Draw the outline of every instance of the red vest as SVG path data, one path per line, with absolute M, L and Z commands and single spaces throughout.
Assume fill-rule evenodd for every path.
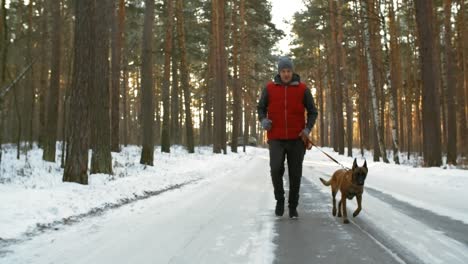
M 299 82 L 299 84 L 293 85 L 289 85 L 277 84 L 273 82 L 269 82 L 267 85 L 268 99 L 268 117 L 272 122 L 272 128 L 267 133 L 268 140 L 277 139 L 297 139 L 302 130 L 305 128 L 305 114 L 304 99 L 306 87 L 304 83 Z

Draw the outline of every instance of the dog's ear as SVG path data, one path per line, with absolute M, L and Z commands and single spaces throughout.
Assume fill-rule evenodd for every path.
M 363 167 L 367 169 L 367 163 L 365 159 L 365 163 L 364 161 Z
M 357 169 L 357 160 L 355 157 L 352 168 L 354 170 L 356 167 Z

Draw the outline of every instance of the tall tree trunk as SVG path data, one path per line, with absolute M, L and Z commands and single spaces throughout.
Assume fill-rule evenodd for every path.
M 421 103 L 422 95 L 421 97 L 422 89 L 422 81 L 417 81 L 415 86 L 416 90 L 415 96 L 416 100 L 415 99 L 415 104 L 416 122 L 415 120 L 417 133 L 418 136 L 416 140 L 417 142 L 417 150 L 420 156 L 424 155 L 423 154 L 423 123 L 421 109 Z
M 466 24 L 465 18 L 466 14 L 465 3 L 464 1 L 460 1 L 460 9 L 457 20 L 458 34 L 458 46 L 459 58 L 460 80 L 458 83 L 457 96 L 457 102 L 458 108 L 457 110 L 458 116 L 459 134 L 458 132 L 459 144 L 460 148 L 459 149 L 460 155 L 464 156 L 468 154 L 468 138 L 466 137 L 467 133 L 468 105 L 468 36 L 468 30 Z
M 5 117 L 4 104 L 4 100 L 2 96 L 0 96 L 0 166 L 2 161 L 3 147 L 3 133 L 5 125 Z M 0 49 L 0 53 L 1 55 L 3 49 L 5 44 L 7 43 L 2 43 L 3 42 L 3 38 L 0 33 L 0 42 L 2 45 Z M 4 82 L 3 77 L 1 74 L 2 69 L 0 67 L 0 87 L 3 87 Z M 1 33 L 3 33 L 3 29 L 1 23 L 4 22 L 2 17 L 0 17 L 0 25 Z M 0 7 L 1 9 L 4 5 L 4 1 L 2 1 L 2 6 Z M 3 16 L 4 14 L 0 8 L 0 13 L 1 11 Z M 3 68 L 5 65 L 1 66 Z
M 96 34 L 100 38 L 96 38 L 96 50 L 95 54 L 96 58 L 96 66 L 95 70 L 96 74 L 93 98 L 95 102 L 95 113 L 91 116 L 93 117 L 91 126 L 96 134 L 96 139 L 93 149 L 91 163 L 91 174 L 95 173 L 112 174 L 111 139 L 111 122 L 109 113 L 110 107 L 110 64 L 109 59 L 110 41 L 111 17 L 114 13 L 108 11 L 112 8 L 111 0 L 100 0 L 96 2 L 96 17 L 99 18 L 98 22 L 95 26 Z
M 386 80 L 390 96 L 390 102 L 391 130 L 392 141 L 393 151 L 393 157 L 395 164 L 400 164 L 399 157 L 399 146 L 398 129 L 399 131 L 398 122 L 398 106 L 397 101 L 399 82 L 398 82 L 400 73 L 397 70 L 397 66 L 396 66 L 399 62 L 394 59 L 399 57 L 395 54 L 398 52 L 397 45 L 396 34 L 396 30 L 390 30 L 390 41 L 391 51 L 389 51 L 385 18 L 383 14 L 381 14 L 384 34 L 384 39 L 386 54 L 386 59 L 385 61 L 387 77 Z M 389 5 L 389 10 L 390 24 L 394 23 L 393 4 Z M 394 25 L 391 25 L 392 29 L 393 29 Z M 392 2 L 393 0 L 389 1 Z
M 239 47 L 240 41 L 238 32 L 239 24 L 239 19 L 237 13 L 238 8 L 240 12 L 240 7 L 239 0 L 233 0 L 233 4 L 234 14 L 232 15 L 233 33 L 233 49 L 232 53 L 233 61 L 233 83 L 232 87 L 233 91 L 233 111 L 232 126 L 231 151 L 237 154 L 238 144 L 238 140 L 240 129 L 239 124 L 240 126 L 241 106 L 241 95 L 239 77 Z M 245 23 L 242 20 L 241 23 Z
M 219 102 L 219 95 L 220 79 L 219 70 L 220 66 L 219 55 L 219 25 L 218 12 L 219 10 L 217 6 L 221 2 L 216 0 L 212 0 L 212 13 L 211 18 L 212 28 L 211 26 L 212 34 L 212 42 L 213 46 L 212 48 L 214 51 L 212 58 L 213 62 L 213 81 L 212 85 L 213 97 L 213 133 L 213 153 L 221 153 L 221 148 L 219 136 L 220 122 L 221 115 L 220 111 Z
M 329 59 L 328 59 L 326 64 L 327 66 L 328 77 L 327 81 L 326 92 L 327 96 L 326 97 L 327 101 L 326 104 L 327 108 L 326 111 L 327 115 L 328 115 L 326 119 L 328 124 L 327 127 L 327 141 L 329 146 L 333 147 L 334 151 L 338 152 L 338 146 L 337 141 L 335 136 L 336 118 L 335 111 L 336 113 L 335 101 L 336 95 L 335 97 L 334 80 L 334 58 L 333 60 L 334 53 L 332 52 L 333 46 L 331 41 L 327 40 L 325 43 L 325 49 Z
M 247 127 L 248 121 L 247 114 L 249 110 L 248 105 L 246 99 L 246 94 L 242 95 L 244 89 L 246 89 L 247 75 L 247 45 L 246 20 L 246 0 L 240 0 L 239 4 L 239 8 L 240 38 L 239 49 L 240 47 L 239 62 L 239 93 L 240 101 L 238 107 L 242 108 L 242 104 L 244 104 L 244 114 L 241 110 L 239 124 L 243 137 L 243 152 L 246 152 L 246 148 L 245 145 L 248 140 L 249 131 Z
M 120 142 L 119 135 L 120 129 L 119 131 L 120 113 L 119 108 L 120 106 L 119 101 L 120 95 L 121 73 L 121 62 L 122 44 L 123 24 L 120 20 L 120 14 L 125 7 L 123 0 L 118 0 L 118 8 L 116 8 L 116 1 L 112 1 L 111 10 L 112 21 L 111 23 L 112 27 L 111 50 L 111 72 L 111 129 L 111 150 L 114 152 L 120 152 L 120 148 L 119 143 Z
M 70 89 L 72 80 L 71 75 L 72 77 L 73 55 L 73 51 L 69 50 L 67 57 L 68 68 L 66 76 L 71 76 L 67 78 L 67 83 L 65 87 L 64 98 L 62 105 L 62 129 L 61 160 L 61 168 L 65 168 L 66 156 L 66 148 L 69 144 L 68 132 L 69 134 L 68 119 L 70 110 L 69 106 L 70 96 Z M 73 46 L 72 40 L 70 40 L 69 46 Z
M 191 110 L 191 100 L 189 76 L 189 68 L 188 68 L 185 39 L 185 26 L 183 8 L 183 0 L 177 0 L 177 21 L 179 42 L 180 58 L 181 80 L 184 96 L 185 116 L 186 134 L 187 142 L 186 140 L 187 148 L 189 153 L 194 153 L 194 145 L 193 124 Z
M 5 111 L 3 110 L 4 106 L 4 102 L 2 97 L 0 97 L 0 166 L 2 161 L 3 147 L 3 133 L 5 125 Z
M 125 53 L 123 56 L 123 78 L 122 93 L 123 123 L 123 143 L 125 147 L 127 147 L 129 142 L 129 137 L 128 133 L 129 121 L 130 116 L 129 115 L 130 109 L 128 103 L 128 88 L 127 90 L 128 84 L 128 79 L 129 71 L 127 65 L 128 64 L 127 60 L 127 56 Z
M 336 125 L 335 129 L 338 150 L 339 154 L 344 154 L 344 128 L 343 105 L 343 94 L 344 74 L 342 64 L 342 55 L 341 50 L 342 46 L 339 32 L 342 26 L 340 22 L 341 18 L 337 19 L 335 15 L 337 12 L 339 17 L 341 12 L 338 11 L 337 4 L 337 0 L 329 1 L 330 5 L 330 22 L 332 45 L 332 49 L 334 61 L 335 84 L 334 89 L 335 89 L 336 101 L 335 109 L 336 117 Z
M 368 101 L 367 96 L 367 86 L 368 82 L 366 77 L 367 71 L 364 60 L 362 58 L 362 48 L 361 41 L 359 41 L 357 52 L 358 63 L 359 71 L 359 92 L 358 90 L 359 95 L 357 100 L 358 110 L 359 129 L 360 143 L 361 155 L 364 155 L 364 149 L 368 149 L 368 141 L 369 139 L 368 134 L 369 120 L 367 117 L 367 113 L 368 109 L 366 106 Z M 359 33 L 359 39 L 362 39 L 362 35 Z
M 384 121 L 384 116 L 385 100 L 383 86 L 383 73 L 382 66 L 384 65 L 382 57 L 382 51 L 383 49 L 381 44 L 379 11 L 380 7 L 380 0 L 365 0 L 368 7 L 368 16 L 363 16 L 368 18 L 370 41 L 370 55 L 372 60 L 372 64 L 374 77 L 374 81 L 376 89 L 376 106 L 379 113 L 379 125 L 373 124 L 374 120 L 372 117 L 372 126 L 375 131 L 371 131 L 372 135 L 374 152 L 374 161 L 379 161 L 381 156 L 382 156 L 379 145 L 379 140 L 377 134 L 378 132 L 383 143 L 385 142 L 384 131 L 385 124 Z M 369 102 L 372 106 L 372 96 L 368 97 L 371 101 Z M 384 147 L 385 150 L 385 143 Z
M 75 51 L 74 53 L 70 108 L 75 110 L 70 112 L 70 117 L 68 118 L 70 122 L 69 148 L 67 148 L 67 157 L 64 170 L 63 181 L 68 182 L 76 182 L 82 184 L 88 184 L 88 176 L 87 172 L 88 166 L 88 156 L 90 129 L 89 114 L 89 106 L 90 94 L 94 87 L 95 65 L 95 0 L 81 0 L 75 2 L 75 22 L 74 33 L 75 31 L 74 44 Z
M 26 149 L 32 149 L 33 139 L 33 128 L 35 97 L 35 89 L 36 85 L 34 81 L 34 66 L 29 73 L 27 79 L 27 85 L 26 89 L 27 91 L 25 100 L 26 104 L 27 114 L 26 126 L 28 146 Z M 33 60 L 33 48 L 34 50 L 33 41 L 33 9 L 34 1 L 30 0 L 28 6 L 28 19 L 27 42 L 28 47 L 26 52 L 27 64 L 31 63 Z
M 126 58 L 127 56 L 124 51 L 123 54 L 121 54 L 119 62 L 122 62 L 123 65 L 120 65 L 119 70 L 122 72 L 120 74 L 123 76 L 122 85 L 118 92 L 122 94 L 122 98 L 123 122 L 123 142 L 126 147 L 128 143 L 128 122 L 127 101 L 128 94 L 127 96 L 128 77 L 127 60 Z M 126 50 L 124 49 L 125 43 L 125 19 L 126 15 L 125 4 L 125 0 L 119 0 L 117 19 L 119 35 L 118 35 L 120 43 L 119 47 L 121 52 Z M 120 134 L 117 143 L 120 144 Z M 120 109 L 118 119 L 120 120 Z M 120 86 L 120 79 L 119 81 L 119 88 Z M 120 152 L 120 145 L 119 150 Z
M 218 6 L 219 10 L 218 14 L 219 22 L 218 27 L 219 25 L 219 43 L 218 48 L 220 49 L 219 53 L 220 65 L 220 76 L 221 84 L 219 92 L 219 102 L 221 111 L 220 136 L 220 142 L 221 148 L 224 154 L 227 154 L 227 106 L 227 102 L 226 98 L 227 92 L 227 83 L 228 71 L 226 50 L 225 37 L 225 20 L 226 0 L 219 0 L 220 2 Z
M 1 38 L 0 42 L 2 45 L 1 44 L 0 57 L 0 84 L 2 85 L 5 83 L 6 77 L 7 58 L 9 43 L 9 37 L 8 26 L 7 22 L 8 10 L 6 7 L 6 0 L 2 0 L 1 5 L 1 14 L 0 18 Z
M 457 164 L 457 133 L 456 110 L 456 103 L 455 99 L 456 91 L 456 84 L 455 75 L 456 73 L 453 60 L 454 56 L 452 49 L 452 31 L 451 29 L 452 25 L 450 20 L 451 18 L 451 14 L 452 0 L 444 0 L 445 41 L 445 56 L 446 78 L 447 78 L 446 83 L 447 87 L 446 92 L 446 99 L 447 107 L 448 123 L 447 130 L 448 128 L 447 163 L 450 164 Z
M 324 88 L 325 84 L 323 81 L 322 71 L 322 67 L 318 67 L 317 71 L 318 71 L 319 80 L 318 91 L 317 89 L 318 97 L 318 107 L 320 111 L 324 111 Z M 320 127 L 319 136 L 320 141 L 319 143 L 321 147 L 325 146 L 325 128 L 324 115 L 320 113 L 319 118 L 319 129 Z M 318 65 L 322 65 L 322 55 L 320 49 L 318 51 Z M 317 40 L 317 46 L 320 46 L 320 40 Z
M 406 124 L 407 128 L 407 137 L 406 135 L 407 141 L 407 152 L 408 152 L 407 156 L 408 162 L 410 159 L 410 155 L 413 148 L 412 149 L 412 144 L 413 136 L 412 138 L 413 131 L 413 127 L 412 129 L 413 123 L 412 106 L 413 106 L 411 98 L 412 98 L 412 96 L 413 84 L 408 84 L 406 81 L 403 86 L 403 90 L 405 91 L 405 100 L 407 116 Z
M 50 9 L 52 14 L 53 22 L 52 41 L 51 68 L 51 75 L 49 91 L 47 122 L 46 131 L 46 138 L 43 155 L 43 160 L 55 162 L 56 150 L 58 119 L 60 77 L 61 41 L 61 28 L 60 5 L 61 0 L 52 0 Z
M 38 144 L 40 148 L 45 148 L 46 128 L 46 101 L 49 66 L 48 61 L 47 63 L 49 53 L 47 53 L 48 47 L 48 35 L 49 37 L 48 28 L 48 9 L 44 0 L 43 5 L 43 11 L 41 15 L 42 19 L 41 24 L 41 32 L 40 53 L 42 54 L 41 59 L 40 79 L 39 98 L 39 135 Z
M 370 139 L 369 130 L 370 132 L 369 123 L 369 119 L 368 115 L 369 111 L 368 103 L 370 102 L 368 92 L 367 64 L 364 58 L 366 53 L 364 49 L 364 39 L 362 29 L 358 26 L 358 37 L 357 41 L 356 58 L 358 58 L 359 76 L 359 89 L 358 94 L 359 94 L 357 103 L 358 107 L 358 113 L 360 133 L 361 155 L 364 156 L 364 149 L 369 149 Z M 362 17 L 362 10 L 360 11 L 357 10 L 357 0 L 354 0 L 355 7 L 354 8 L 355 13 L 359 13 Z
M 338 98 L 342 97 L 346 107 L 346 117 L 347 121 L 346 130 L 347 155 L 352 158 L 353 138 L 353 117 L 351 99 L 349 95 L 349 91 L 348 82 L 346 74 L 347 70 L 346 57 L 346 53 L 344 45 L 343 28 L 342 13 L 344 12 L 344 8 L 341 4 L 341 1 L 337 0 L 337 30 L 338 28 L 337 42 L 339 50 L 337 51 L 340 55 L 340 72 L 341 80 L 340 87 Z M 343 141 L 345 136 L 344 133 L 344 120 L 343 125 L 342 135 Z M 344 153 L 344 140 L 343 142 L 343 155 Z M 340 119 L 342 116 L 343 111 L 340 111 L 341 115 Z M 342 102 L 340 105 L 342 106 Z
M 179 117 L 179 75 L 179 63 L 178 61 L 180 54 L 176 54 L 178 49 L 177 48 L 177 39 L 178 38 L 174 37 L 172 43 L 173 47 L 172 66 L 172 78 L 171 101 L 171 126 L 170 130 L 171 140 L 171 144 L 180 144 L 181 142 L 180 128 Z
M 437 4 L 433 11 L 433 30 L 434 41 L 433 39 L 434 46 L 433 53 L 434 59 L 433 63 L 434 70 L 438 73 L 433 76 L 435 83 L 437 91 L 436 93 L 439 101 L 440 112 L 441 135 L 441 153 L 446 153 L 447 149 L 447 110 L 446 99 L 444 90 L 443 75 L 442 55 L 441 53 L 442 49 L 440 37 L 442 33 L 441 30 L 443 22 L 442 20 L 438 18 L 437 11 Z
M 215 76 L 214 117 L 214 132 L 215 132 L 213 148 L 213 153 L 220 153 L 223 151 L 226 155 L 226 83 L 227 81 L 225 52 L 224 31 L 224 22 L 225 0 L 218 0 L 216 1 L 212 1 L 213 16 L 214 28 L 216 42 L 216 54 L 215 58 L 216 64 L 215 70 L 216 72 Z
M 166 0 L 167 11 L 166 24 L 165 46 L 164 51 L 165 57 L 164 70 L 164 74 L 162 90 L 163 114 L 163 118 L 161 140 L 161 151 L 168 153 L 170 152 L 170 91 L 171 60 L 172 50 L 172 39 L 174 16 L 174 0 Z
M 205 90 L 204 103 L 204 115 L 203 128 L 202 139 L 203 145 L 208 145 L 214 142 L 213 135 L 213 105 L 214 97 L 213 99 L 214 91 L 214 82 L 216 62 L 215 60 L 216 50 L 215 22 L 212 18 L 211 25 L 210 35 L 208 60 L 206 74 L 206 80 L 204 90 Z M 214 7 L 212 7 L 212 17 L 214 19 L 213 11 Z
M 367 56 L 366 54 L 368 69 L 368 78 L 372 101 L 372 114 L 374 122 L 375 131 L 377 131 L 376 135 L 378 143 L 378 146 L 384 162 L 388 164 L 388 158 L 387 160 L 383 139 L 378 131 L 380 131 L 380 121 L 379 110 L 377 104 L 376 87 L 374 81 L 374 71 L 372 63 L 371 53 L 370 48 L 370 41 L 369 18 L 368 13 L 369 15 L 369 8 L 367 4 L 366 0 L 361 1 L 362 8 L 364 15 L 364 45 L 366 50 Z
M 425 166 L 431 167 L 438 166 L 442 165 L 441 150 L 440 113 L 440 103 L 436 81 L 439 74 L 435 66 L 435 55 L 434 34 L 433 1 L 415 0 L 416 19 L 418 28 L 418 33 L 420 45 L 420 52 L 421 74 L 423 89 L 423 98 L 422 102 L 423 118 L 423 150 Z
M 154 116 L 153 84 L 152 57 L 153 32 L 154 16 L 154 11 L 155 5 L 154 0 L 145 0 L 145 7 L 146 5 L 143 32 L 142 55 L 141 80 L 141 100 L 142 126 L 143 145 L 140 163 L 146 165 L 153 166 L 154 146 L 153 132 Z M 165 113 L 166 109 L 164 109 Z
M 6 77 L 5 74 L 6 70 L 7 62 L 6 52 L 8 48 L 8 33 L 7 29 L 8 29 L 6 17 L 7 17 L 6 0 L 2 0 L 0 8 L 0 87 L 4 86 Z M 3 141 L 3 133 L 5 121 L 4 100 L 2 96 L 0 96 L 0 163 L 1 165 L 3 149 L 2 147 Z
M 154 125 L 153 125 L 155 133 L 153 133 L 154 138 L 153 139 L 155 145 L 160 145 L 161 141 L 161 123 L 162 125 L 161 118 L 161 93 L 162 79 L 163 77 L 161 71 L 161 67 L 155 66 L 152 67 L 154 79 L 153 86 L 154 102 L 155 109 L 154 109 L 156 116 L 156 121 Z

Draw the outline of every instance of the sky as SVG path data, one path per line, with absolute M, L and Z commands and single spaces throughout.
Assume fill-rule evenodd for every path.
M 286 35 L 277 45 L 277 46 L 280 51 L 280 53 L 284 55 L 288 53 L 290 49 L 290 43 L 292 40 L 291 25 L 287 23 L 291 23 L 293 18 L 294 13 L 299 11 L 305 9 L 305 4 L 304 6 L 303 0 L 270 0 L 272 7 L 272 21 L 279 29 L 283 30 Z

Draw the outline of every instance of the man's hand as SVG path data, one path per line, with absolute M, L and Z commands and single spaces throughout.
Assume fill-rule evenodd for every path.
M 304 144 L 307 149 L 310 149 L 311 147 L 311 142 L 309 138 L 310 130 L 308 128 L 304 128 L 299 135 Z
M 270 119 L 266 118 L 265 118 L 261 120 L 261 124 L 264 130 L 268 131 L 271 130 L 272 126 L 272 121 Z

